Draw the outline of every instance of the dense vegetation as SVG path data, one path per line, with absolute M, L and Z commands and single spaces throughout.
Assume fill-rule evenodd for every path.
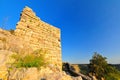
M 102 55 L 99 54 L 95 52 L 95 53 L 90 61 L 89 68 L 89 73 L 91 73 L 91 74 L 96 76 L 98 80 L 101 80 L 101 78 L 105 78 L 105 80 L 120 80 L 120 76 L 118 75 L 120 75 L 120 71 L 116 69 L 116 68 L 109 65 L 108 64 L 106 60 L 107 58 L 102 56 Z
M 23 67 L 27 68 L 31 67 L 35 67 L 40 68 L 42 66 L 46 65 L 45 58 L 44 57 L 45 53 L 41 50 L 38 50 L 30 54 L 24 55 L 18 54 L 11 56 L 15 59 L 14 66 L 18 68 Z
M 101 55 L 98 53 L 96 51 L 92 57 L 92 59 L 90 59 L 90 63 L 88 64 L 82 64 L 78 65 L 80 66 L 80 72 L 83 74 L 92 76 L 90 75 L 95 76 L 97 76 L 95 77 L 99 80 L 101 80 L 101 78 L 104 78 L 106 80 L 120 80 L 120 69 L 119 65 L 116 65 L 108 64 L 106 60 L 108 58 L 101 56 L 103 55 Z

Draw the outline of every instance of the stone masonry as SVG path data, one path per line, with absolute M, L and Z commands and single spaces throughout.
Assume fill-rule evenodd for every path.
M 49 61 L 50 65 L 51 66 L 52 66 L 61 71 L 62 69 L 61 51 L 61 46 L 60 33 L 60 29 L 57 28 L 44 22 L 39 18 L 36 15 L 29 7 L 25 7 L 22 12 L 21 15 L 20 20 L 17 24 L 15 32 L 15 35 L 23 39 L 33 50 L 42 49 L 48 50 L 49 53 L 47 55 L 47 60 Z

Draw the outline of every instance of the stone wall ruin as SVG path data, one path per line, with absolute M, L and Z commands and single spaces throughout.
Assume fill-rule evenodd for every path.
M 60 34 L 60 29 L 57 28 L 44 22 L 39 18 L 36 15 L 29 7 L 25 7 L 22 12 L 20 17 L 20 21 L 17 24 L 15 32 L 15 35 L 21 38 L 27 43 L 28 43 L 30 47 L 34 50 L 40 49 L 43 48 L 41 49 L 45 49 L 49 50 L 49 54 L 46 55 L 48 56 L 46 60 L 48 60 L 52 66 L 55 66 L 58 70 L 62 70 L 62 66 L 61 53 L 61 49 Z

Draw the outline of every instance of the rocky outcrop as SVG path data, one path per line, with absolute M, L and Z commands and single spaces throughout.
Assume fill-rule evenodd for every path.
M 11 63 L 15 62 L 13 61 L 15 60 L 11 57 L 13 54 L 17 54 L 7 50 L 0 50 L 0 79 L 5 80 L 81 80 L 83 79 L 79 76 L 80 77 L 73 77 L 65 73 L 64 71 L 62 72 L 58 70 L 58 72 L 55 68 L 54 70 L 54 67 L 42 67 L 39 69 L 35 67 L 31 68 L 11 68 Z
M 74 71 L 78 73 L 80 73 L 80 69 L 79 65 L 75 64 L 72 64 L 71 66 Z
M 75 78 L 77 78 L 81 77 L 85 80 L 92 80 L 92 78 L 90 78 L 90 77 L 80 73 L 81 72 L 76 72 L 75 69 L 70 65 L 72 64 L 66 63 L 63 64 L 63 69 L 68 75 L 75 76 Z
M 42 68 L 39 70 L 36 68 L 30 68 L 26 69 L 24 68 L 13 70 L 10 72 L 15 74 L 8 77 L 11 79 L 14 80 L 82 80 L 82 78 L 80 77 L 72 77 L 68 75 L 64 72 L 55 71 L 57 72 L 55 72 L 51 70 L 51 69 L 47 67 L 48 68 Z
M 6 50 L 14 52 L 23 54 L 24 53 L 29 53 L 33 52 L 33 50 L 29 45 L 28 43 L 24 42 L 22 38 L 14 35 L 10 33 L 11 32 L 1 29 L 0 30 L 0 50 Z
M 14 62 L 14 59 L 10 57 L 14 54 L 16 54 L 10 51 L 4 50 L 0 50 L 0 79 L 5 80 L 7 80 L 9 75 L 9 72 L 11 64 L 12 63 Z

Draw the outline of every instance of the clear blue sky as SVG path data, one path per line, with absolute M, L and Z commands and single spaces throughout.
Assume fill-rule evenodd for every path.
M 120 0 L 0 0 L 0 26 L 5 29 L 15 29 L 16 23 L 18 22 L 20 15 L 20 13 L 25 6 L 27 6 L 31 7 L 36 14 L 44 21 L 48 23 L 61 29 L 62 49 L 62 57 L 63 61 L 66 61 L 72 63 L 88 63 L 91 58 L 94 52 L 98 51 L 97 52 L 104 56 L 106 56 L 109 63 L 120 63 Z

